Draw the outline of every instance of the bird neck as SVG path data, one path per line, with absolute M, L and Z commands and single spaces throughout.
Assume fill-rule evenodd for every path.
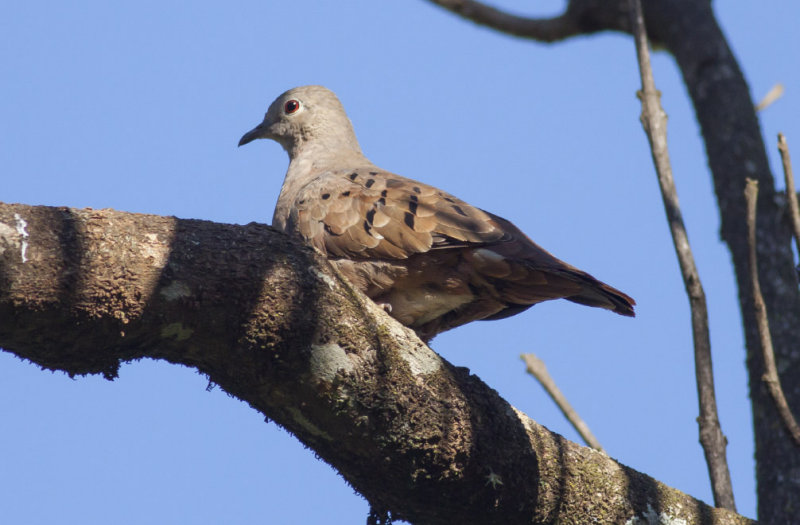
M 290 162 L 287 174 L 287 180 L 303 181 L 303 185 L 311 180 L 314 176 L 324 172 L 338 170 L 342 167 L 372 165 L 362 152 L 356 140 L 347 140 L 347 137 L 331 137 L 327 140 L 317 140 L 306 142 L 301 142 L 289 151 Z
M 323 175 L 327 175 L 347 169 L 357 169 L 361 168 L 376 169 L 375 165 L 365 157 L 355 142 L 355 147 L 339 145 L 335 147 L 330 147 L 322 142 L 313 142 L 289 151 L 290 161 L 280 193 L 273 217 L 273 226 L 287 233 L 295 227 L 290 216 L 301 191 L 313 181 Z

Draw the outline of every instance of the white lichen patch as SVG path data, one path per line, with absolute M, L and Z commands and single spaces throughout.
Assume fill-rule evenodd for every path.
M 191 296 L 192 294 L 191 290 L 187 284 L 182 281 L 174 281 L 162 288 L 159 293 L 168 301 L 173 301 L 182 298 Z
M 486 477 L 487 480 L 486 485 L 491 485 L 493 489 L 496 489 L 504 484 L 501 477 L 490 469 L 490 473 Z
M 180 323 L 175 322 L 165 326 L 161 331 L 161 337 L 169 339 L 169 338 L 173 338 L 177 341 L 184 341 L 191 337 L 194 330 Z
M 680 506 L 676 511 L 673 507 L 659 513 L 656 512 L 648 502 L 647 511 L 640 516 L 635 516 L 628 520 L 625 525 L 688 525 L 688 521 L 675 515 L 680 510 Z
M 335 289 L 336 284 L 334 280 L 329 276 L 324 273 L 317 268 L 311 267 L 309 270 L 313 276 L 326 284 L 331 290 Z
M 139 245 L 140 252 L 143 257 L 151 259 L 151 263 L 153 267 L 159 268 L 163 267 L 166 262 L 169 249 L 167 245 L 159 240 L 157 234 L 153 233 L 145 234 L 146 241 Z
M 311 350 L 310 366 L 311 372 L 316 378 L 330 382 L 334 379 L 339 371 L 350 372 L 355 368 L 353 364 L 342 347 L 335 343 L 327 343 L 329 344 L 316 345 L 312 344 L 310 348 Z
M 19 236 L 14 228 L 3 223 L 0 223 L 0 254 L 2 254 L 8 249 L 19 249 L 21 243 Z
M 14 215 L 16 226 L 16 230 L 17 234 L 21 237 L 20 249 L 21 253 L 21 257 L 22 263 L 27 262 L 27 258 L 26 253 L 28 245 L 27 239 L 29 235 L 26 230 L 27 223 L 19 214 L 15 213 Z
M 440 357 L 428 347 L 424 345 L 410 343 L 406 346 L 409 350 L 402 352 L 401 356 L 408 365 L 411 371 L 415 376 L 431 374 L 439 370 L 442 366 L 442 362 Z
M 288 410 L 293 420 L 299 425 L 312 434 L 328 441 L 332 440 L 331 436 L 322 430 L 305 417 L 300 411 L 299 409 L 293 407 L 289 407 Z
M 398 342 L 398 347 L 402 349 L 401 357 L 408 365 L 413 375 L 417 376 L 430 374 L 436 372 L 442 368 L 442 359 L 426 345 L 420 342 L 413 331 L 388 315 L 382 307 L 367 299 L 363 304 L 377 320 L 379 319 L 383 327 L 388 330 L 390 337 Z

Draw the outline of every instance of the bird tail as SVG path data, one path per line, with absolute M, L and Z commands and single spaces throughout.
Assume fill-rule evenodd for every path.
M 579 304 L 607 309 L 624 316 L 635 317 L 634 305 L 636 304 L 634 299 L 619 290 L 608 285 L 600 281 L 588 274 L 579 270 L 567 270 L 568 277 L 579 282 L 583 285 L 580 293 L 575 295 L 564 297 L 570 301 Z

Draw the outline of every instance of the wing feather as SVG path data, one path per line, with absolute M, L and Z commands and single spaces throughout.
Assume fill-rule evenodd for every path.
M 404 259 L 414 254 L 427 252 L 433 248 L 439 249 L 493 243 L 508 239 L 502 227 L 496 223 L 491 215 L 433 187 L 383 171 L 362 169 L 336 173 L 328 173 L 310 183 L 299 192 L 295 205 L 297 212 L 295 229 L 315 246 L 333 255 L 367 259 Z

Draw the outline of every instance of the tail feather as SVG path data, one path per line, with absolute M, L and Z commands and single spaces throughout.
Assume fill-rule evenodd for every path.
M 624 316 L 634 317 L 634 299 L 622 292 L 598 280 L 589 274 L 559 259 L 538 245 L 509 221 L 498 216 L 490 214 L 495 223 L 506 232 L 508 239 L 492 245 L 487 251 L 494 252 L 505 259 L 505 263 L 511 266 L 520 265 L 528 269 L 528 275 L 516 278 L 497 275 L 506 279 L 504 284 L 507 289 L 500 295 L 509 302 L 508 313 L 500 312 L 490 318 L 495 319 L 513 315 L 536 303 L 550 299 L 563 298 L 578 304 L 607 309 Z
M 607 309 L 624 316 L 635 317 L 634 305 L 636 304 L 635 300 L 626 294 L 596 279 L 590 275 L 583 272 L 577 273 L 571 272 L 574 276 L 578 277 L 584 286 L 580 294 L 564 297 L 569 301 L 583 305 Z

